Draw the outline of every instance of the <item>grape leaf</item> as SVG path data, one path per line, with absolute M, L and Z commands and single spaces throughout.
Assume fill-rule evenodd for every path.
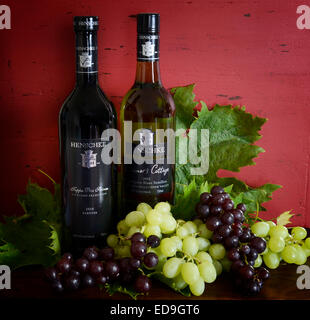
M 116 293 L 120 293 L 129 295 L 132 299 L 136 300 L 139 295 L 143 295 L 142 294 L 135 291 L 131 286 L 127 286 L 125 287 L 118 282 L 112 282 L 114 283 L 105 284 L 105 286 L 104 286 L 109 295 L 111 296 Z
M 291 210 L 284 212 L 280 215 L 278 216 L 276 221 L 277 223 L 277 225 L 281 225 L 284 226 L 288 224 L 292 223 L 290 220 L 294 215 L 295 214 L 291 214 Z
M 59 186 L 54 182 L 54 191 L 53 195 L 49 190 L 29 181 L 26 189 L 27 193 L 18 197 L 18 201 L 24 210 L 24 215 L 16 217 L 4 217 L 4 223 L 0 223 L 0 264 L 4 264 L 8 265 L 13 269 L 23 266 L 36 264 L 46 266 L 54 265 L 60 254 L 60 237 L 62 225 L 59 190 Z

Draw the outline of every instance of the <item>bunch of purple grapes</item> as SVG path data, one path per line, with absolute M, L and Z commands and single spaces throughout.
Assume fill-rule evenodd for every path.
M 146 293 L 150 291 L 151 287 L 151 280 L 147 276 L 143 274 L 140 268 L 144 266 L 151 269 L 155 267 L 158 263 L 158 256 L 152 252 L 147 253 L 147 246 L 154 248 L 160 245 L 160 240 L 156 235 L 149 236 L 147 240 L 143 234 L 139 233 L 135 233 L 131 238 L 131 257 L 115 258 L 114 248 L 108 247 L 101 249 L 94 247 L 89 247 L 84 250 L 83 256 L 74 260 L 72 253 L 65 253 L 55 266 L 45 269 L 45 278 L 50 282 L 52 287 L 56 292 L 73 291 L 81 288 L 92 287 L 96 285 L 103 285 L 117 281 L 121 284 L 127 285 L 132 284 L 137 292 Z
M 242 202 L 235 207 L 234 203 L 230 198 L 229 194 L 220 186 L 215 186 L 211 189 L 211 193 L 205 192 L 200 195 L 200 201 L 196 206 L 196 212 L 199 218 L 205 222 L 207 228 L 213 232 L 212 239 L 213 243 L 222 243 L 226 250 L 228 259 L 232 262 L 231 269 L 234 275 L 235 283 L 239 289 L 248 294 L 256 294 L 260 292 L 264 281 L 269 278 L 269 272 L 266 268 L 262 267 L 255 269 L 254 265 L 259 254 L 265 251 L 266 247 L 266 241 L 262 238 L 256 237 L 246 225 L 244 225 L 246 207 Z

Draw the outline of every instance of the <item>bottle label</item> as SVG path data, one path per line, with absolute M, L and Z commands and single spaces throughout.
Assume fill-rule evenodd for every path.
M 137 57 L 138 61 L 155 61 L 159 60 L 159 35 L 142 35 L 138 34 L 137 45 Z
M 98 73 L 97 52 L 98 50 L 96 37 L 97 36 L 93 33 L 86 34 L 82 33 L 77 37 L 76 52 L 76 73 Z
M 73 237 L 80 238 L 92 238 L 105 236 L 109 231 L 108 229 L 111 224 L 112 216 L 112 178 L 112 167 L 103 163 L 101 159 L 101 152 L 106 143 L 98 139 L 92 139 L 90 140 L 69 140 L 67 147 L 67 181 L 68 185 L 64 187 L 64 192 L 68 192 L 66 199 L 69 203 L 66 206 L 66 214 L 67 224 L 71 229 Z
M 126 192 L 130 194 L 149 195 L 157 195 L 171 192 L 174 180 L 174 165 L 169 163 L 169 153 L 167 141 L 156 141 L 155 127 L 158 123 L 154 124 L 150 123 L 143 123 L 143 133 L 140 137 L 140 141 L 126 142 L 131 144 L 130 146 L 125 148 L 124 161 L 124 184 Z M 172 121 L 169 117 L 162 128 L 165 129 L 172 127 Z M 133 128 L 141 127 L 141 123 L 134 123 Z M 128 162 L 128 158 L 132 159 L 132 164 L 125 164 Z

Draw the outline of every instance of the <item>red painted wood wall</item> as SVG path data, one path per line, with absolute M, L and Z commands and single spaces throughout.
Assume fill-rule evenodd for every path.
M 0 180 L 1 212 L 12 214 L 20 210 L 16 202 L 16 194 L 24 192 L 28 177 L 50 187 L 49 182 L 37 173 L 37 168 L 41 168 L 59 180 L 57 124 L 58 112 L 63 101 L 75 85 L 74 36 L 72 25 L 73 15 L 99 15 L 101 22 L 99 38 L 100 84 L 119 110 L 121 99 L 133 82 L 135 70 L 136 44 L 136 22 L 132 15 L 141 12 L 159 12 L 161 16 L 161 68 L 164 85 L 168 87 L 196 83 L 197 98 L 205 100 L 210 105 L 217 103 L 246 105 L 248 112 L 270 119 L 262 130 L 263 137 L 258 143 L 267 151 L 257 159 L 257 165 L 244 168 L 236 176 L 255 186 L 268 182 L 280 184 L 285 187 L 274 194 L 274 199 L 266 205 L 270 217 L 289 209 L 301 215 L 294 220 L 295 224 L 310 226 L 309 171 L 310 125 L 310 30 L 297 30 L 297 7 L 310 1 L 248 0 L 159 0 L 155 1 L 123 0 L 52 0 L 4 0 L 2 4 L 10 5 L 12 13 L 12 30 L 0 30 L 0 128 L 1 176 Z

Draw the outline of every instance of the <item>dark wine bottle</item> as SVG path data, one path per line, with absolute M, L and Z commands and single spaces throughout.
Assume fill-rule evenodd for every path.
M 135 83 L 123 99 L 121 110 L 121 120 L 123 145 L 122 178 L 122 213 L 125 214 L 135 209 L 138 203 L 143 202 L 153 205 L 160 201 L 166 201 L 173 202 L 174 192 L 174 186 L 175 164 L 168 161 L 169 155 L 174 148 L 170 149 L 167 140 L 160 140 L 156 133 L 158 129 L 175 131 L 175 107 L 173 99 L 169 92 L 162 85 L 160 76 L 159 59 L 159 14 L 151 13 L 137 15 L 137 62 Z M 127 133 L 127 126 L 129 122 L 133 136 Z M 140 149 L 140 157 L 136 153 L 136 162 L 133 155 Z M 136 131 L 138 139 L 134 140 Z M 161 162 L 156 161 L 161 158 Z
M 76 86 L 62 106 L 59 117 L 59 127 L 62 185 L 62 204 L 65 223 L 71 248 L 75 252 L 79 252 L 84 248 L 90 245 L 99 245 L 104 241 L 105 237 L 113 229 L 116 209 L 116 166 L 112 164 L 107 164 L 103 161 L 102 152 L 107 143 L 102 137 L 104 130 L 117 127 L 117 116 L 113 106 L 99 86 L 98 82 L 97 43 L 98 17 L 89 16 L 83 17 L 74 17 L 74 28 L 76 35 Z

